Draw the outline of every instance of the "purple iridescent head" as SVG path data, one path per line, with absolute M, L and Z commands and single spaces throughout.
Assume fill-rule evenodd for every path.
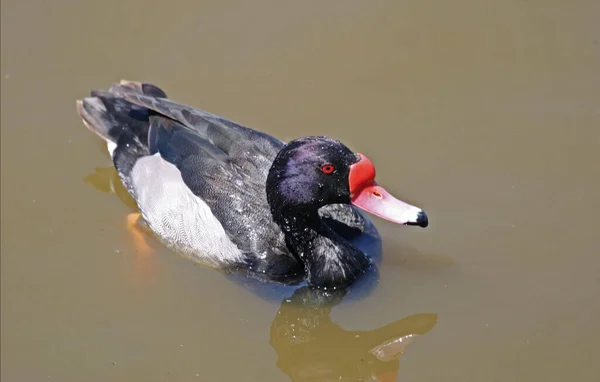
M 427 217 L 421 209 L 410 205 L 395 198 L 375 182 L 375 169 L 370 160 L 361 154 L 356 154 L 339 141 L 325 137 L 303 137 L 290 142 L 282 148 L 275 159 L 268 175 L 266 188 L 268 201 L 275 216 L 282 210 L 291 210 L 297 213 L 311 213 L 328 204 L 352 204 L 387 220 L 400 224 L 427 226 Z

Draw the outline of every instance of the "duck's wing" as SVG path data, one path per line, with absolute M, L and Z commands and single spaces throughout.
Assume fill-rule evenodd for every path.
M 203 200 L 210 208 L 212 213 L 221 224 L 229 238 L 242 252 L 267 257 L 289 255 L 283 234 L 272 218 L 270 208 L 267 202 L 265 186 L 267 174 L 276 152 L 274 142 L 266 141 L 245 130 L 234 128 L 230 129 L 220 120 L 197 120 L 195 125 L 189 126 L 162 114 L 151 116 L 148 140 L 151 155 L 157 153 L 166 161 L 177 167 L 185 184 L 193 194 Z

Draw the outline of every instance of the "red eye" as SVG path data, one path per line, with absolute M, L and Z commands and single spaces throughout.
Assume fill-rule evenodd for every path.
M 332 174 L 335 170 L 335 169 L 334 165 L 330 164 L 325 164 L 327 165 L 323 165 L 321 169 L 323 173 L 328 174 L 326 175 Z

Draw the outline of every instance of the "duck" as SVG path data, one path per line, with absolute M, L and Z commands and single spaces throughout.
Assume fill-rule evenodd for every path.
M 303 282 L 315 289 L 342 289 L 352 284 L 373 265 L 370 258 L 352 243 L 352 239 L 365 233 L 373 224 L 363 211 L 400 225 L 428 227 L 428 217 L 422 209 L 397 199 L 375 181 L 376 172 L 373 163 L 363 154 L 354 152 L 340 141 L 326 136 L 304 136 L 287 142 L 208 112 L 172 101 L 162 89 L 150 83 L 123 80 L 106 90 L 92 90 L 90 96 L 76 101 L 77 111 L 86 127 L 106 142 L 113 164 L 124 187 L 137 203 L 141 221 L 165 244 L 201 263 L 229 272 L 245 272 L 269 281 L 283 283 Z

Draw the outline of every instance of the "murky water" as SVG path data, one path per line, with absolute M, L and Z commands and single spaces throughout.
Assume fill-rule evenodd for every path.
M 1 375 L 3 381 L 270 381 L 301 380 L 462 381 L 596 381 L 599 374 L 600 273 L 599 226 L 600 206 L 600 2 L 592 1 L 303 1 L 105 2 L 3 0 L 1 24 L 1 196 L 2 200 L 1 313 Z M 375 219 L 384 241 L 379 283 L 366 298 L 352 299 L 332 308 L 295 305 L 301 294 L 273 302 L 214 271 L 191 263 L 150 239 L 156 253 L 143 257 L 135 253 L 124 219 L 134 206 L 117 182 L 105 146 L 83 127 L 73 103 L 93 88 L 102 88 L 123 78 L 160 84 L 175 100 L 208 110 L 287 140 L 303 135 L 328 134 L 369 156 L 377 166 L 379 181 L 400 197 L 425 208 L 432 222 L 428 230 L 400 227 Z

